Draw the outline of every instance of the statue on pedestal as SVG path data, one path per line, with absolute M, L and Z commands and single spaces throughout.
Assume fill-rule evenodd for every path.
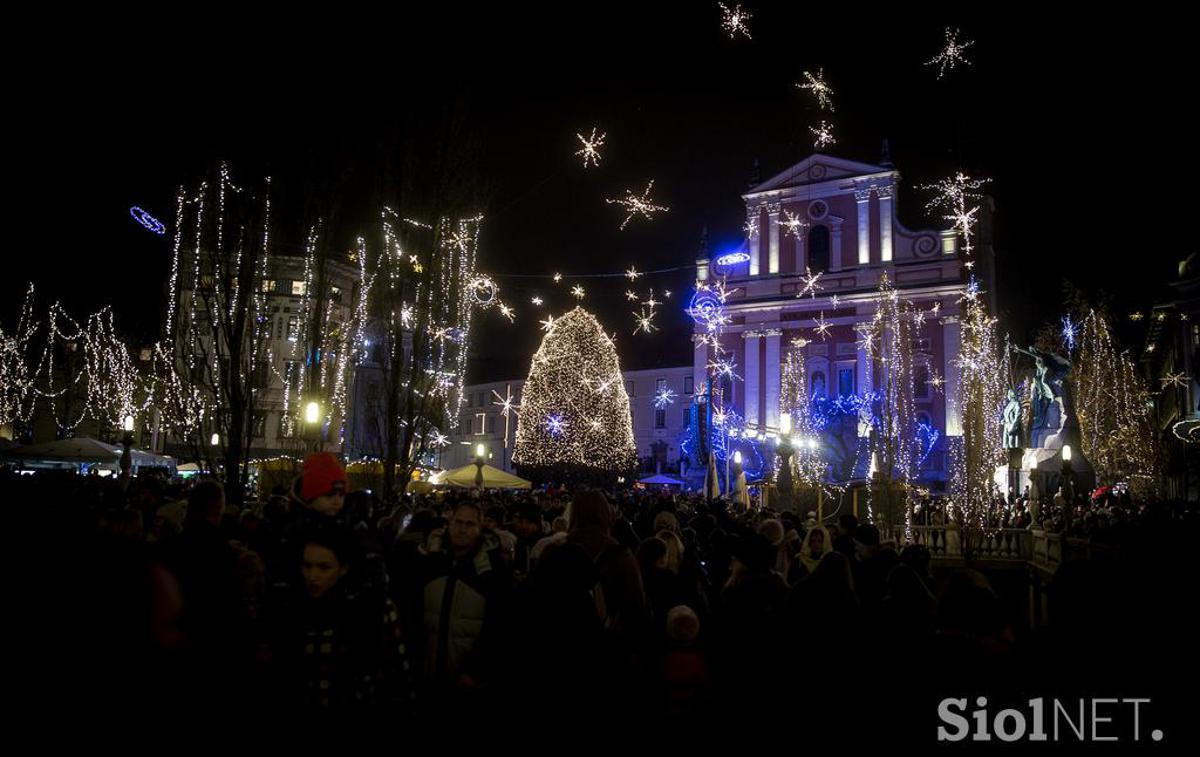
M 1031 381 L 1031 404 L 1032 416 L 1029 432 L 1030 448 L 1040 448 L 1053 446 L 1061 447 L 1063 440 L 1063 431 L 1068 418 L 1063 381 L 1069 370 L 1069 363 L 1059 355 L 1032 347 L 1025 349 L 1014 347 L 1015 351 L 1035 359 L 1035 371 Z
M 1007 393 L 1008 400 L 1004 410 L 1003 444 L 1005 449 L 1014 449 L 1022 447 L 1021 418 L 1021 406 L 1016 393 L 1013 389 L 1009 389 Z

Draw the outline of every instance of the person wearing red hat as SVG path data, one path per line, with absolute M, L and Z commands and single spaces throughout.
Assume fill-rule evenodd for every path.
M 295 490 L 304 506 L 324 515 L 336 518 L 341 513 L 348 488 L 348 479 L 344 468 L 338 459 L 330 452 L 316 452 L 307 456 L 303 464 L 301 475 L 297 482 Z

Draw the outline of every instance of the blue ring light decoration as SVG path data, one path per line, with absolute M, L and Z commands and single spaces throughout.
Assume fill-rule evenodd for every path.
M 130 215 L 142 226 L 156 234 L 165 236 L 166 228 L 164 224 L 144 210 L 137 206 L 130 207 Z
M 747 252 L 741 251 L 737 251 L 718 256 L 713 261 L 713 265 L 721 267 L 730 267 L 750 260 L 750 256 Z
M 706 326 L 721 315 L 724 306 L 718 295 L 708 288 L 701 288 L 695 292 L 688 309 L 688 313 L 696 322 Z

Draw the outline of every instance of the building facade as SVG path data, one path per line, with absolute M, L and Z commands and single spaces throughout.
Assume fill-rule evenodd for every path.
M 959 300 L 966 288 L 966 271 L 954 231 L 911 231 L 896 216 L 901 174 L 892 167 L 864 164 L 817 153 L 743 194 L 747 215 L 747 239 L 738 256 L 718 255 L 696 261 L 700 285 L 723 276 L 728 294 L 725 311 L 730 320 L 721 333 L 721 346 L 735 359 L 741 381 L 729 381 L 732 405 L 744 420 L 746 431 L 770 439 L 779 432 L 782 399 L 787 391 L 783 367 L 789 352 L 801 367 L 798 396 L 836 398 L 866 393 L 879 388 L 882 373 L 865 353 L 855 327 L 871 320 L 877 305 L 877 288 L 885 274 L 903 301 L 937 314 L 916 329 L 912 347 L 914 364 L 913 401 L 917 423 L 928 425 L 932 447 L 921 463 L 921 477 L 936 486 L 945 480 L 947 439 L 962 435 L 961 419 L 953 403 L 959 377 L 956 362 L 960 345 Z M 700 338 L 706 328 L 697 323 L 692 384 L 700 388 L 708 379 L 712 348 Z M 871 431 L 860 424 L 845 424 L 850 436 L 865 439 Z M 770 468 L 775 457 L 769 448 L 761 456 Z M 805 287 L 820 272 L 817 286 Z

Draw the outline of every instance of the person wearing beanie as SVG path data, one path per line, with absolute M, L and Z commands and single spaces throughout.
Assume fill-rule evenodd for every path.
M 304 461 L 300 477 L 297 482 L 300 501 L 307 507 L 328 516 L 336 517 L 341 513 L 349 487 L 346 472 L 339 460 L 330 452 L 317 452 L 309 455 Z

